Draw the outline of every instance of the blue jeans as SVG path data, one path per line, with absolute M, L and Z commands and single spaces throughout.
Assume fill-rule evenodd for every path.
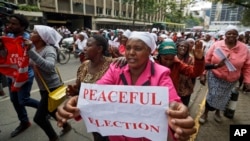
M 26 83 L 22 86 L 18 92 L 11 92 L 10 89 L 11 87 L 12 81 L 9 77 L 8 79 L 8 83 L 10 95 L 10 99 L 12 102 L 15 110 L 18 116 L 18 118 L 21 123 L 25 123 L 29 122 L 29 121 L 27 113 L 25 106 L 27 106 L 32 107 L 37 109 L 39 105 L 39 101 L 34 99 L 30 98 L 30 93 L 32 86 L 34 78 L 34 76 L 32 77 L 30 77 Z

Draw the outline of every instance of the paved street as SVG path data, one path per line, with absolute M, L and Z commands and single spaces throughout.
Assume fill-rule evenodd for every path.
M 250 113 L 248 109 L 250 99 L 250 95 L 240 94 L 234 119 L 228 119 L 223 116 L 223 122 L 220 124 L 214 121 L 212 111 L 209 115 L 208 122 L 203 125 L 199 125 L 198 121 L 204 107 L 204 98 L 207 92 L 207 87 L 201 86 L 198 82 L 195 88 L 195 91 L 191 97 L 191 101 L 189 106 L 191 115 L 196 121 L 196 126 L 198 130 L 198 133 L 192 137 L 191 141 L 229 141 L 229 124 L 250 124 Z M 36 109 L 31 108 L 27 108 L 30 120 L 33 125 L 21 134 L 13 138 L 10 138 L 10 133 L 18 126 L 19 122 L 13 108 L 12 104 L 9 99 L 9 97 L 7 97 L 0 99 L 0 131 L 1 129 L 0 137 L 0 141 L 46 141 L 48 140 L 44 132 L 33 122 L 33 117 Z M 73 128 L 74 129 L 62 137 L 61 136 L 61 141 L 67 141 L 71 140 L 76 141 L 92 141 L 92 137 L 91 134 L 87 133 L 83 121 L 79 121 L 71 120 L 70 122 Z M 80 64 L 79 60 L 74 59 L 76 58 L 71 58 L 70 62 L 65 65 L 58 65 L 60 71 L 63 79 L 66 84 L 74 82 L 76 74 L 77 69 Z M 38 99 L 40 98 L 37 87 L 36 83 L 34 83 L 31 97 Z M 55 129 L 59 133 L 61 129 L 56 126 L 56 122 L 51 119 L 51 121 Z M 5 93 L 7 90 L 5 87 Z

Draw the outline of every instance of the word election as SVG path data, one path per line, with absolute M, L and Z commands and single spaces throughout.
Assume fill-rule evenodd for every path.
M 92 84 L 88 84 L 82 83 L 79 95 L 77 106 L 80 110 L 81 115 L 89 132 L 98 132 L 104 136 L 115 135 L 122 135 L 134 138 L 143 137 L 147 138 L 154 141 L 158 141 L 167 140 L 168 130 L 168 124 L 167 117 L 165 112 L 169 104 L 169 99 L 168 88 L 164 87 L 154 86 L 149 87 L 141 86 L 104 85 Z
M 230 141 L 240 141 L 238 140 L 243 141 L 247 141 L 247 140 L 249 141 L 250 135 L 250 125 L 230 125 Z
M 143 92 L 139 92 L 135 91 L 136 92 L 120 91 L 107 91 L 101 90 L 103 91 L 99 91 L 96 89 L 90 89 L 84 88 L 83 93 L 83 99 L 94 101 L 99 101 L 113 103 L 118 103 L 133 104 L 138 103 L 142 105 L 162 105 L 162 101 L 156 99 L 156 93 Z
M 96 125 L 98 127 L 112 127 L 121 128 L 129 130 L 143 130 L 153 132 L 159 133 L 160 131 L 160 127 L 155 125 L 152 125 L 141 122 L 136 122 L 132 123 L 130 122 L 114 121 L 106 120 L 94 119 L 90 117 L 88 117 L 89 122 L 92 124 Z

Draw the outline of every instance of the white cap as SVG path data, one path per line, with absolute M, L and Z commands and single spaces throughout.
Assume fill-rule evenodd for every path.
M 157 31 L 157 28 L 153 28 L 152 31 L 153 32 Z
M 181 33 L 179 31 L 177 34 L 177 37 L 182 37 Z
M 86 39 L 88 39 L 88 37 L 86 33 L 84 32 L 80 32 L 79 35 L 81 35 Z
M 156 43 L 157 41 L 157 35 L 154 33 L 150 33 L 150 34 L 153 38 L 155 41 Z
M 124 31 L 122 35 L 126 37 L 126 38 L 130 38 L 129 37 L 131 33 L 132 32 L 128 29 L 125 31 Z
M 161 34 L 160 37 L 164 39 L 165 39 L 169 37 L 165 34 Z
M 124 33 L 124 30 L 122 29 L 117 29 L 118 32 L 120 32 Z
M 238 28 L 236 26 L 232 25 L 228 25 L 225 29 L 225 33 L 229 31 L 230 30 L 236 30 L 238 33 Z

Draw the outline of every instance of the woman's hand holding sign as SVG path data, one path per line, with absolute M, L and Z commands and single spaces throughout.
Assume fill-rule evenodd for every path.
M 66 124 L 67 120 L 80 116 L 78 115 L 80 115 L 79 110 L 77 107 L 78 96 L 74 96 L 72 97 L 68 100 L 61 104 L 57 109 L 56 115 L 58 122 L 57 120 L 57 125 L 60 127 L 62 127 L 65 122 Z
M 176 102 L 172 102 L 171 104 L 170 102 L 169 110 L 167 111 L 169 127 L 174 131 L 174 136 L 177 140 L 181 141 L 185 141 L 189 139 L 191 137 L 189 136 L 193 134 L 196 132 L 196 128 L 194 128 L 194 121 L 191 116 L 189 116 L 187 107 L 184 104 Z

